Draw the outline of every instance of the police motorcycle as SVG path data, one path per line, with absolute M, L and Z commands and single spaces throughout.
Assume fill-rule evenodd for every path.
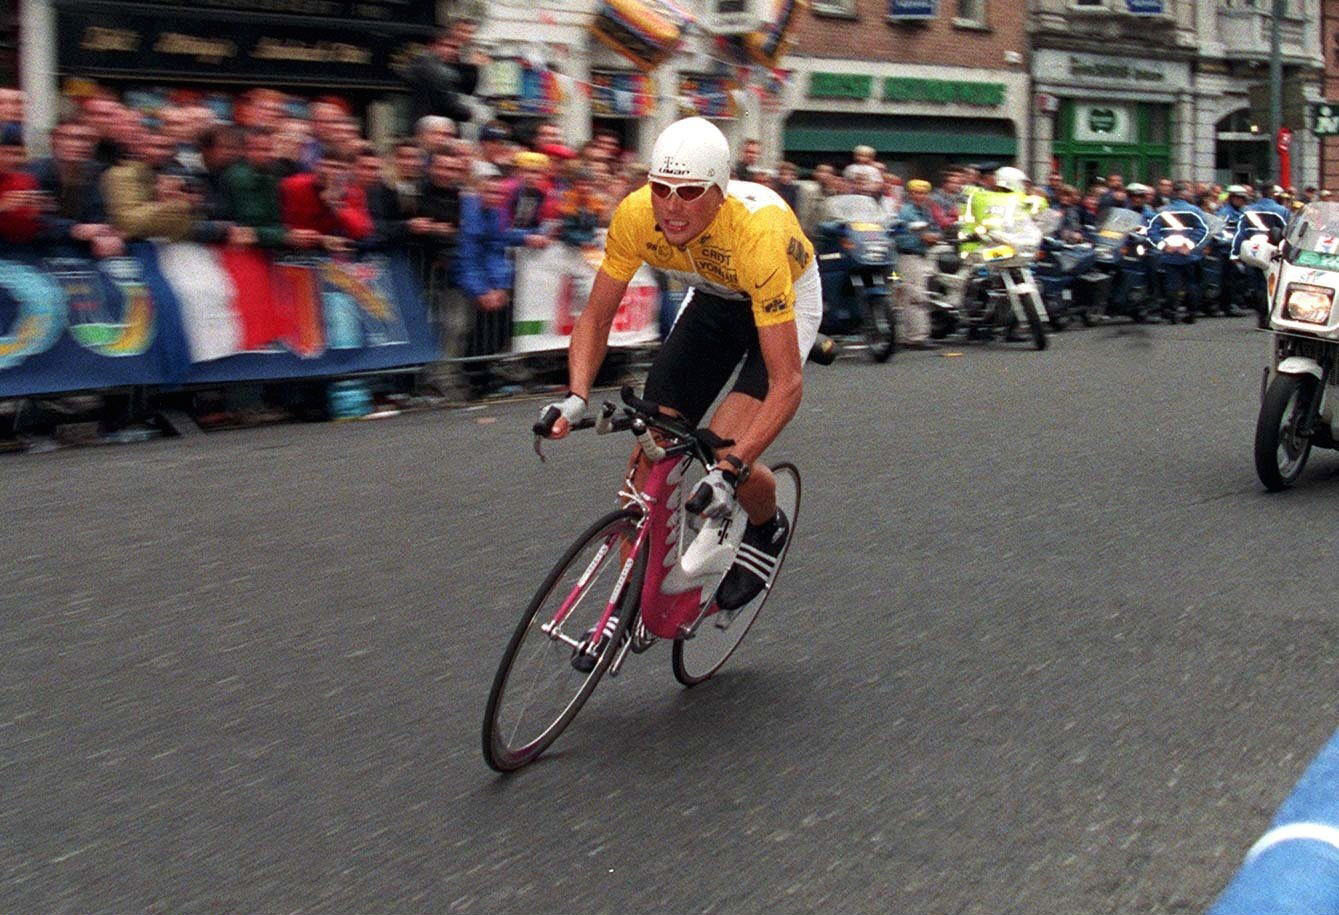
M 928 254 L 939 271 L 930 284 L 932 302 L 936 304 L 935 310 L 952 311 L 952 322 L 937 319 L 932 311 L 932 335 L 941 334 L 945 324 L 965 328 L 969 339 L 990 339 L 998 328 L 1010 335 L 1016 327 L 1027 327 L 1034 349 L 1041 350 L 1047 347 L 1047 336 L 1043 321 L 1045 305 L 1031 269 L 1042 241 L 1041 232 L 1023 206 L 1021 197 L 1003 202 L 997 211 L 976 225 L 963 227 L 959 232 L 960 248 L 957 257 L 948 256 L 942 247 L 932 248 Z
M 1146 257 L 1153 270 L 1159 273 L 1159 286 L 1164 290 L 1171 288 L 1167 277 L 1168 271 L 1199 257 L 1202 284 L 1203 258 L 1227 222 L 1223 217 L 1191 211 L 1163 209 L 1154 216 L 1147 229 Z M 1174 320 L 1179 303 L 1171 299 L 1171 292 L 1164 292 L 1163 313 L 1168 320 Z M 1194 304 L 1187 295 L 1185 304 L 1188 322 L 1192 321 Z M 1201 285 L 1201 304 L 1208 300 Z
M 823 201 L 817 233 L 817 254 L 822 292 L 824 314 L 820 330 L 824 335 L 863 335 L 869 359 L 884 363 L 893 353 L 896 341 L 895 313 L 890 283 L 893 277 L 897 254 L 888 220 L 873 198 L 867 195 L 847 194 L 830 197 Z
M 1334 307 L 1339 288 L 1339 203 L 1310 203 L 1294 216 L 1283 234 L 1255 235 L 1242 243 L 1240 258 L 1245 264 L 1267 272 L 1266 288 L 1270 304 L 1271 362 L 1262 379 L 1262 399 L 1256 429 L 1254 452 L 1257 475 L 1270 492 L 1293 486 L 1302 473 L 1313 446 L 1339 449 L 1339 396 L 1334 392 L 1339 379 L 1339 316 Z
M 1033 267 L 1033 274 L 1040 286 L 1043 302 L 1053 330 L 1061 330 L 1075 314 L 1085 326 L 1092 326 L 1105 309 L 1112 282 L 1110 276 L 1097 269 L 1099 254 L 1097 247 L 1092 242 L 1069 242 L 1049 233 L 1043 239 L 1037 261 Z
M 1268 327 L 1269 317 L 1268 296 L 1266 285 L 1266 271 L 1248 265 L 1241 257 L 1241 251 L 1245 242 L 1256 237 L 1271 238 L 1281 238 L 1288 222 L 1281 215 L 1270 211 L 1246 209 L 1233 226 L 1230 261 L 1228 269 L 1234 271 L 1233 288 L 1239 291 L 1240 304 L 1257 313 L 1260 327 Z
M 1144 231 L 1144 217 L 1139 213 L 1123 207 L 1111 207 L 1100 225 L 1091 237 L 1096 253 L 1096 269 L 1108 277 L 1109 285 L 1104 307 L 1097 314 L 1128 317 L 1136 323 L 1143 322 L 1154 303 L 1152 267 L 1147 256 L 1149 244 Z

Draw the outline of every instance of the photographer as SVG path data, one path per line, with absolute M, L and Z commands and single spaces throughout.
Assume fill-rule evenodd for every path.
M 470 122 L 472 111 L 465 99 L 476 91 L 480 67 L 485 61 L 478 53 L 468 50 L 478 26 L 476 20 L 460 17 L 439 33 L 432 46 L 413 61 L 407 79 L 412 92 L 415 121 L 425 115 L 442 115 L 458 123 Z

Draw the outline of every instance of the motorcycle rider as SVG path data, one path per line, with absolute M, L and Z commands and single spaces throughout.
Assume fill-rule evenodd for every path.
M 1199 247 L 1208 231 L 1207 215 L 1193 202 L 1196 190 L 1190 182 L 1182 180 L 1173 183 L 1173 197 L 1168 204 L 1157 212 L 1148 229 L 1148 239 L 1161 250 L 1161 262 L 1164 275 L 1164 319 L 1173 324 L 1184 307 L 1183 321 L 1192 324 L 1202 304 L 1201 269 L 1203 254 Z
M 926 253 L 929 246 L 940 243 L 942 236 L 935 221 L 930 197 L 931 185 L 924 179 L 913 179 L 907 183 L 908 199 L 899 210 L 895 241 L 899 252 L 898 269 L 903 281 L 898 288 L 898 312 L 902 320 L 902 345 L 907 348 L 929 350 L 938 348 L 938 344 L 929 339 L 930 327 L 930 306 L 927 289 L 931 268 Z
M 1126 192 L 1128 196 L 1127 208 L 1140 214 L 1147 225 L 1152 220 L 1156 212 L 1149 202 L 1152 195 L 1152 187 L 1137 182 L 1126 186 Z
M 1291 212 L 1278 198 L 1284 197 L 1284 189 L 1277 185 L 1266 184 L 1261 190 L 1261 195 L 1259 200 L 1244 209 L 1269 212 L 1277 214 L 1286 222 L 1291 216 Z
M 1241 267 L 1235 258 L 1238 254 L 1242 237 L 1237 234 L 1247 203 L 1246 189 L 1237 183 L 1226 188 L 1226 200 L 1219 209 L 1217 214 L 1225 219 L 1225 229 L 1233 238 L 1226 256 L 1222 277 L 1220 301 L 1220 309 L 1225 316 L 1239 316 L 1246 313 L 1237 308 L 1236 301 L 1240 296 Z
M 1013 218 L 1015 213 L 1029 211 L 1025 189 L 1027 177 L 1023 170 L 1010 166 L 999 168 L 994 174 L 994 189 L 980 188 L 971 195 L 963 214 L 965 227 L 959 237 L 964 240 L 961 249 L 964 255 L 980 248 L 987 231 Z

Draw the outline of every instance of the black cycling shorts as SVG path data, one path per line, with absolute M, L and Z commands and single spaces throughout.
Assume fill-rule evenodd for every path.
M 645 387 L 645 399 L 678 412 L 694 426 L 698 426 L 742 359 L 743 364 L 732 390 L 763 400 L 770 387 L 750 301 L 724 299 L 691 288 L 688 300 L 651 366 Z

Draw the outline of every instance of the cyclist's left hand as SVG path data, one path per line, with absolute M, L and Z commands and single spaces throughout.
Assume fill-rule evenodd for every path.
M 719 468 L 713 468 L 703 477 L 688 504 L 688 509 L 696 511 L 704 517 L 711 519 L 721 518 L 730 513 L 734 501 L 737 482 L 737 477 L 733 472 Z

